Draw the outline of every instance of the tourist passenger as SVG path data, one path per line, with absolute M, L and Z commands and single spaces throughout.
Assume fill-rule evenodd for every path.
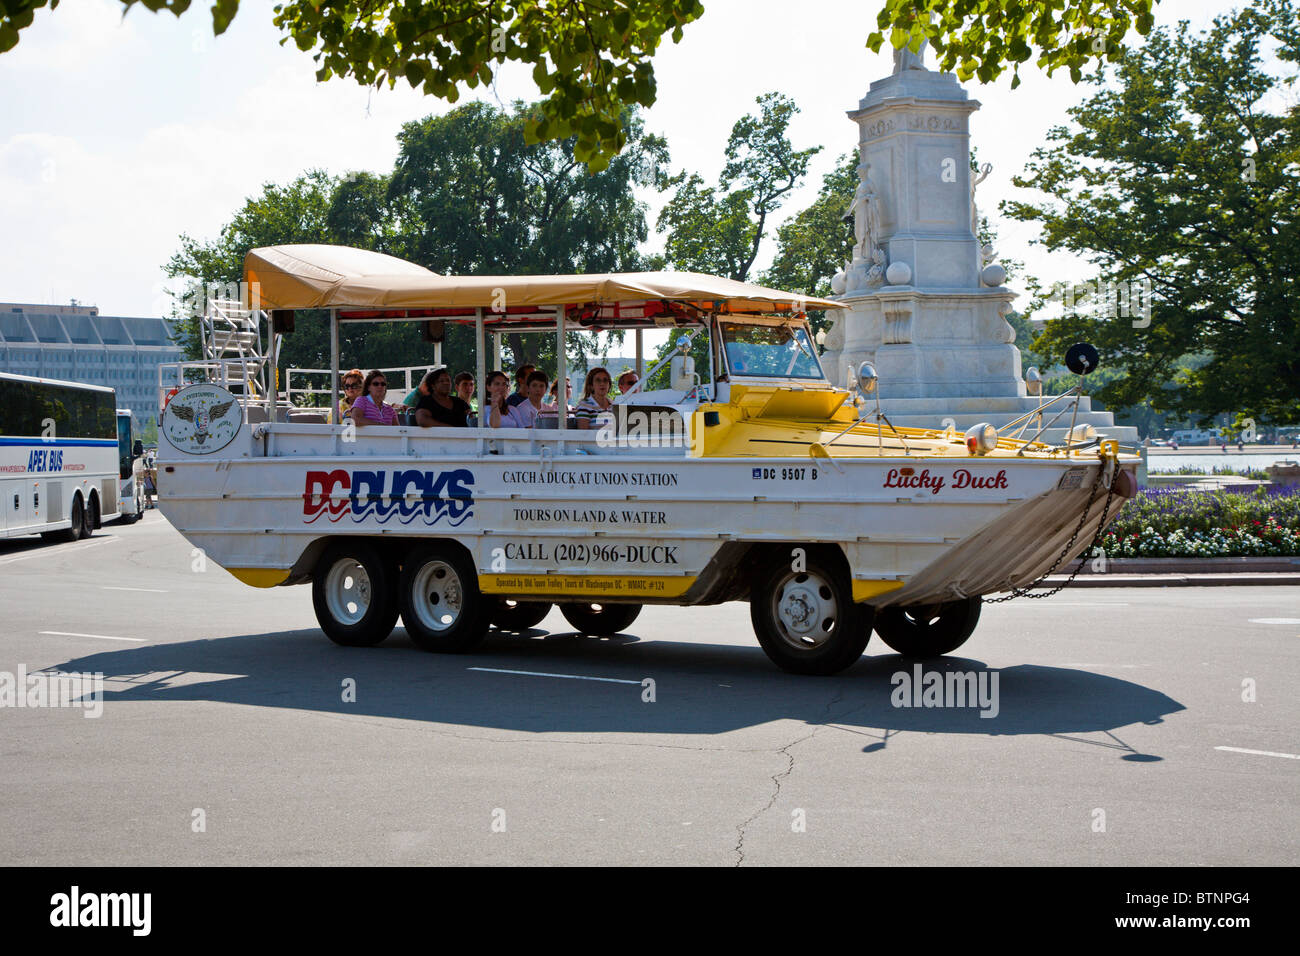
M 387 393 L 387 383 L 384 374 L 378 370 L 371 370 L 366 376 L 364 382 L 364 394 L 357 398 L 352 405 L 350 411 L 351 420 L 359 427 L 372 424 L 389 425 L 397 425 L 397 411 L 384 401 Z
M 338 418 L 340 422 L 349 417 L 353 403 L 363 394 L 363 374 L 359 369 L 355 368 L 343 375 L 342 379 L 343 397 L 339 399 L 338 408 Z
M 476 382 L 474 377 L 471 373 L 463 371 L 456 374 L 453 381 L 453 389 L 459 398 L 472 408 L 475 406 L 475 394 Z
M 416 409 L 416 424 L 422 427 L 444 426 L 451 427 L 467 427 L 470 406 L 458 396 L 452 394 L 452 378 L 446 367 L 440 367 L 427 373 L 422 384 L 428 388 L 430 394 L 421 396 Z
M 546 404 L 548 408 L 555 409 L 558 403 L 557 395 L 560 383 L 558 379 L 552 383 L 548 393 L 548 400 Z M 566 411 L 571 410 L 572 388 L 572 383 L 566 380 L 566 401 L 565 403 Z
M 516 371 L 516 390 L 507 398 L 507 403 L 511 407 L 518 405 L 527 399 L 527 383 L 529 376 L 537 369 L 532 364 L 525 364 Z
M 630 389 L 639 382 L 639 377 L 635 371 L 629 370 L 619 376 L 617 384 L 621 395 L 626 395 Z
M 494 370 L 487 375 L 487 387 L 489 412 L 486 423 L 490 427 L 494 428 L 505 427 L 514 427 L 509 416 L 511 411 L 508 401 L 509 379 L 501 370 Z
M 543 408 L 543 401 L 547 388 L 547 376 L 542 371 L 535 371 L 529 375 L 527 383 L 527 400 L 509 409 L 507 416 L 507 427 L 534 427 L 538 416 Z
M 585 380 L 583 397 L 576 406 L 575 413 L 578 428 L 584 430 L 600 427 L 603 419 L 612 418 L 612 403 L 609 398 L 611 379 L 607 370 L 601 366 L 590 370 Z

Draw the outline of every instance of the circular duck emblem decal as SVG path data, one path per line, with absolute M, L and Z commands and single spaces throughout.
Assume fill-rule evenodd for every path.
M 233 440 L 242 423 L 242 409 L 235 396 L 220 386 L 210 385 L 191 385 L 178 392 L 166 406 L 161 417 L 161 429 L 170 443 L 180 451 L 197 455 L 211 454 L 224 448 Z

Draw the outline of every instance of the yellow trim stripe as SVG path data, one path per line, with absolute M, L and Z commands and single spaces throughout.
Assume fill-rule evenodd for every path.
M 905 582 L 894 580 L 860 580 L 854 579 L 852 583 L 852 598 L 855 603 L 865 602 L 871 598 L 900 589 L 904 586 Z
M 517 595 L 534 594 L 558 597 L 589 598 L 609 597 L 628 598 L 675 598 L 684 594 L 695 584 L 696 576 L 673 577 L 659 576 L 480 574 L 479 585 L 483 593 Z
M 230 573 L 244 584 L 259 588 L 270 588 L 282 584 L 289 576 L 289 570 L 255 568 L 226 568 Z

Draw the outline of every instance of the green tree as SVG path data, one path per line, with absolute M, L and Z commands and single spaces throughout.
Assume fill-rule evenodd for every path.
M 1079 82 L 1084 66 L 1093 61 L 1114 61 L 1122 55 L 1124 41 L 1131 28 L 1145 36 L 1153 26 L 1152 7 L 1157 0 L 1052 0 L 1048 2 L 1027 2 L 1023 0 L 886 0 L 876 19 L 879 30 L 868 37 L 867 47 L 878 53 L 888 32 L 890 46 L 918 52 L 922 43 L 927 42 L 940 54 L 939 69 L 956 72 L 963 81 L 975 76 L 982 82 L 992 82 L 1011 64 L 1013 72 L 1012 89 L 1020 84 L 1019 66 L 1038 52 L 1037 65 L 1051 74 L 1056 68 L 1067 67 L 1074 82 Z
M 855 239 L 850 225 L 844 219 L 858 184 L 857 168 L 858 158 L 856 152 L 840 156 L 833 171 L 824 175 L 818 196 L 810 206 L 788 219 L 777 230 L 778 249 L 771 266 L 762 273 L 763 285 L 816 297 L 825 297 L 831 293 L 830 277 L 850 260 Z M 824 310 L 815 310 L 808 315 L 815 332 L 819 332 L 829 324 Z
M 706 187 L 698 174 L 679 174 L 673 181 L 677 191 L 659 214 L 657 230 L 669 232 L 665 245 L 666 260 L 672 268 L 723 275 L 746 282 L 766 233 L 767 223 L 789 193 L 803 181 L 810 160 L 822 147 L 794 150 L 787 134 L 789 122 L 798 109 L 789 98 L 774 92 L 758 97 L 759 115 L 745 115 L 733 126 L 726 148 L 726 162 L 717 187 Z
M 1125 54 L 1117 67 L 1115 85 L 1096 77 L 1099 92 L 1069 112 L 1077 128 L 1055 128 L 1014 184 L 1046 192 L 1052 202 L 1004 202 L 1002 209 L 1016 219 L 1041 223 L 1043 241 L 1050 249 L 1067 249 L 1094 264 L 1097 279 L 1131 290 L 1130 315 L 1106 319 L 1077 310 L 1049 322 L 1033 348 L 1058 360 L 1073 341 L 1093 340 L 1108 364 L 1124 373 L 1105 384 L 1098 394 L 1113 408 L 1151 405 L 1205 418 L 1229 410 L 1262 419 L 1292 420 L 1300 413 L 1300 228 L 1295 212 L 1300 205 L 1300 110 L 1293 106 L 1270 110 L 1267 103 L 1283 81 L 1261 68 L 1260 44 L 1270 41 L 1282 63 L 1300 63 L 1300 23 L 1290 0 L 1268 0 L 1262 5 L 1217 17 L 1209 31 L 1194 36 L 1186 22 L 1153 33 L 1144 47 Z M 1142 283 L 1151 284 L 1150 313 L 1138 312 Z M 1210 359 L 1195 367 L 1184 357 L 1204 353 Z M 1043 307 L 1046 290 L 1038 288 L 1033 308 Z
M 240 210 L 213 241 L 203 242 L 186 236 L 165 269 L 173 277 L 192 276 L 200 285 L 239 282 L 244 254 L 255 247 L 289 243 L 339 243 L 395 254 L 443 274 L 509 274 L 636 271 L 652 266 L 637 249 L 649 235 L 645 206 L 633 196 L 633 187 L 662 185 L 668 154 L 664 139 L 646 133 L 635 115 L 624 117 L 628 147 L 600 173 L 592 174 L 574 158 L 574 140 L 527 143 L 524 129 L 532 109 L 518 103 L 510 113 L 475 101 L 441 116 L 408 123 L 399 135 L 399 157 L 390 175 L 354 173 L 340 179 L 312 170 L 286 186 L 268 184 Z M 413 323 L 344 324 L 340 342 L 344 363 L 370 367 L 416 365 L 432 362 L 432 350 Z M 282 347 L 284 366 L 326 368 L 330 354 L 325 315 L 303 311 Z M 508 336 L 512 360 L 554 365 L 554 335 Z M 450 323 L 443 351 L 448 360 L 473 367 L 473 330 Z M 199 356 L 198 321 L 188 312 L 180 317 L 188 355 Z M 582 354 L 595 349 L 590 335 L 570 337 L 570 359 L 580 367 Z
M 492 82 L 497 65 L 508 60 L 528 65 L 545 99 L 528 134 L 545 140 L 576 137 L 575 156 L 597 170 L 626 145 L 620 119 L 629 106 L 652 106 L 657 96 L 652 60 L 666 33 L 679 42 L 684 26 L 704 14 L 700 0 L 586 0 L 582 3 L 548 3 L 543 0 L 294 0 L 276 6 L 273 21 L 301 51 L 314 51 L 318 80 L 347 75 L 366 85 L 394 85 L 402 79 L 427 93 L 455 103 L 461 82 L 471 89 Z M 880 31 L 870 35 L 866 46 L 878 52 L 888 31 L 891 46 L 917 48 L 926 40 L 942 54 L 941 67 L 988 83 L 1012 63 L 1017 86 L 1019 65 L 1039 51 L 1038 64 L 1050 71 L 1065 65 L 1077 83 L 1083 67 L 1092 60 L 1114 59 L 1131 27 L 1144 35 L 1150 29 L 1152 0 L 1054 0 L 1050 3 L 997 0 L 884 0 L 877 21 Z M 0 0 L 0 53 L 13 47 L 40 7 L 57 8 L 59 0 Z M 211 9 L 214 34 L 222 34 L 238 11 L 240 0 L 214 0 Z M 151 11 L 167 10 L 178 16 L 190 8 L 191 0 L 120 0 L 127 9 L 138 3 Z

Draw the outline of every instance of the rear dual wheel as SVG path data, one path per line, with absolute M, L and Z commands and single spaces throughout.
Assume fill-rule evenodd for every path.
M 983 600 L 977 596 L 933 605 L 917 606 L 886 607 L 877 611 L 874 626 L 882 641 L 899 654 L 910 657 L 923 658 L 937 657 L 957 649 L 970 637 L 979 620 Z
M 564 603 L 560 605 L 561 613 L 575 630 L 585 634 L 599 636 L 611 636 L 624 630 L 632 624 L 639 615 L 643 605 L 634 604 Z
M 375 646 L 388 637 L 396 623 L 398 612 L 396 593 L 396 569 L 373 544 L 363 540 L 337 542 L 329 546 L 316 566 L 313 576 L 313 605 L 322 630 L 332 642 L 345 646 L 362 647 Z
M 797 569 L 789 562 L 777 562 L 755 578 L 751 588 L 750 603 L 752 624 L 760 644 L 774 664 L 791 673 L 824 676 L 836 674 L 850 666 L 860 658 L 870 638 L 873 619 L 872 607 L 852 602 L 850 580 L 840 562 L 824 552 L 809 551 Z
M 483 595 L 478 586 L 477 572 L 466 552 L 449 544 L 435 542 L 417 547 L 405 558 L 398 588 L 402 620 L 411 639 L 424 650 L 443 653 L 464 653 L 476 647 L 487 634 L 497 602 Z
M 492 615 L 492 624 L 501 631 L 520 632 L 531 629 L 545 619 L 552 606 L 550 602 L 528 602 L 500 599 Z

